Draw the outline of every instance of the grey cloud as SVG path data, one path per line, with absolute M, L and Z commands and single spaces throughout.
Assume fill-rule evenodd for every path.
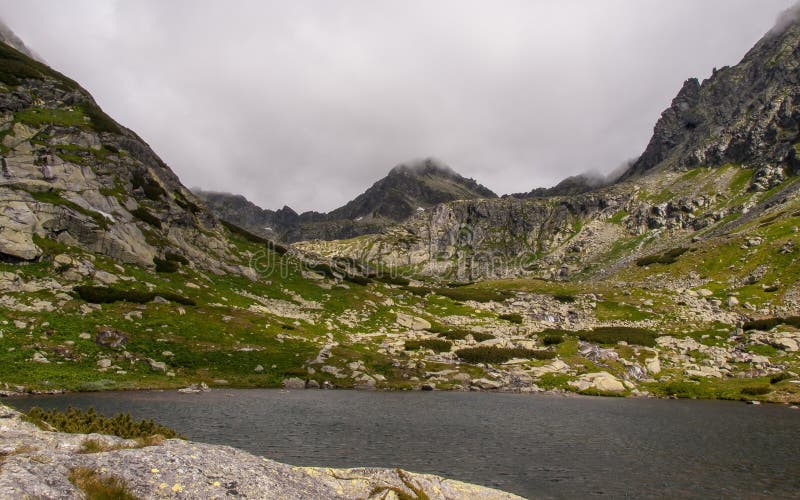
M 81 82 L 110 114 L 145 138 L 188 185 L 240 193 L 264 207 L 329 210 L 354 197 L 397 164 L 413 158 L 434 156 L 499 193 L 522 192 L 590 170 L 606 175 L 624 160 L 642 153 L 657 118 L 688 76 L 708 77 L 713 67 L 736 63 L 794 1 L 790 0 L 608 0 L 527 1 L 482 2 L 459 0 L 422 1 L 218 1 L 0 0 L 0 14 L 25 43 L 58 69 Z

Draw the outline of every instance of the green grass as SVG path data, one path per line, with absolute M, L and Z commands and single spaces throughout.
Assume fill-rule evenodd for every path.
M 437 294 L 461 302 L 469 301 L 486 302 L 494 301 L 501 302 L 513 296 L 509 293 L 501 290 L 495 290 L 476 288 L 469 286 L 463 286 L 455 288 L 438 288 L 433 291 Z
M 20 111 L 15 114 L 15 120 L 28 126 L 37 127 L 51 125 L 83 127 L 87 127 L 88 121 L 80 107 L 74 107 L 69 109 L 57 108 L 58 109 L 36 108 L 30 108 Z
M 136 500 L 139 498 L 133 494 L 123 480 L 115 476 L 102 473 L 96 470 L 85 467 L 75 467 L 70 470 L 68 478 L 84 495 L 87 500 Z

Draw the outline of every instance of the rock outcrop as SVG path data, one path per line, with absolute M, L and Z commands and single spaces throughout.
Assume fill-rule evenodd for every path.
M 101 110 L 89 94 L 75 82 L 6 44 L 0 43 L 0 137 L 0 258 L 12 261 L 29 261 L 42 256 L 42 241 L 48 240 L 110 257 L 118 261 L 150 267 L 167 253 L 180 255 L 200 268 L 220 272 L 237 272 L 238 268 L 230 263 L 229 246 L 222 227 L 159 157 L 133 132 L 119 125 Z
M 363 193 L 345 205 L 328 213 L 308 212 L 298 214 L 288 206 L 276 211 L 262 209 L 241 196 L 224 193 L 207 192 L 196 189 L 196 194 L 205 200 L 210 209 L 220 218 L 265 236 L 291 242 L 314 239 L 327 240 L 349 238 L 365 234 L 373 234 L 444 202 L 497 197 L 495 193 L 471 179 L 464 178 L 448 167 L 432 159 L 427 159 L 420 162 L 400 165 L 392 169 L 386 177 L 378 181 Z
M 2 460 L 0 471 L 0 497 L 8 499 L 40 498 L 47 499 L 82 499 L 86 495 L 69 479 L 71 472 L 78 470 L 90 472 L 106 478 L 114 477 L 138 498 L 221 498 L 232 497 L 296 499 L 410 498 L 450 499 L 454 498 L 517 499 L 516 495 L 431 475 L 407 472 L 399 469 L 380 469 L 376 468 L 342 469 L 295 467 L 252 455 L 230 447 L 198 443 L 174 439 L 143 447 L 136 441 L 101 435 L 69 434 L 43 431 L 32 424 L 23 421 L 19 413 L 0 404 L 0 453 Z M 93 448 L 86 446 L 91 441 Z

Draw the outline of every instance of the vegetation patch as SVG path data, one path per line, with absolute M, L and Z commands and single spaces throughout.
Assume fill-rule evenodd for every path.
M 552 297 L 557 301 L 563 303 L 574 303 L 576 300 L 575 296 L 567 294 L 557 294 Z
M 140 188 L 144 191 L 145 197 L 153 201 L 157 201 L 167 194 L 166 192 L 156 180 L 137 172 L 133 177 L 131 181 L 134 189 Z
M 150 302 L 157 296 L 159 296 L 170 301 L 185 305 L 196 305 L 195 301 L 189 298 L 170 292 L 163 291 L 155 292 L 149 292 L 134 290 L 123 290 L 111 287 L 85 285 L 81 285 L 73 288 L 80 298 L 87 302 L 100 304 L 118 302 L 122 301 L 142 304 Z
M 602 344 L 616 344 L 621 341 L 632 344 L 652 347 L 656 345 L 655 340 L 658 335 L 649 330 L 640 328 L 628 327 L 599 327 L 589 331 L 585 331 L 577 332 L 579 338 L 587 342 Z
M 402 286 L 401 289 L 408 292 L 421 297 L 425 297 L 431 293 L 433 293 L 431 289 L 426 287 Z
M 505 291 L 466 287 L 462 287 L 450 288 L 444 287 L 433 290 L 436 294 L 450 298 L 450 299 L 462 302 L 468 301 L 487 302 L 495 301 L 500 303 L 513 296 L 510 292 Z
M 547 350 L 536 350 L 521 348 L 503 348 L 492 346 L 479 346 L 477 347 L 460 349 L 456 351 L 456 355 L 461 359 L 470 363 L 503 363 L 515 358 L 544 360 L 555 358 L 555 353 Z
M 432 328 L 429 330 L 433 333 L 437 333 L 441 337 L 450 340 L 464 340 L 469 335 L 471 335 L 475 341 L 480 342 L 496 338 L 492 335 L 487 333 L 471 331 L 464 329 L 444 329 Z
M 405 341 L 405 350 L 410 351 L 424 349 L 429 349 L 435 352 L 449 352 L 452 346 L 451 342 L 445 340 L 432 338 L 434 339 L 410 340 Z
M 523 322 L 523 316 L 517 313 L 511 313 L 509 314 L 502 314 L 498 316 L 500 319 L 508 321 L 512 323 L 518 324 L 522 324 Z
M 39 407 L 33 407 L 27 412 L 26 420 L 44 429 L 51 427 L 60 432 L 88 434 L 96 433 L 116 436 L 126 439 L 143 438 L 158 435 L 168 439 L 181 437 L 176 431 L 170 428 L 156 423 L 152 420 L 134 420 L 130 414 L 120 413 L 110 418 L 98 413 L 91 407 L 86 411 L 70 407 L 64 412 L 56 410 L 45 410 Z
M 744 323 L 743 328 L 745 331 L 756 330 L 770 330 L 775 327 L 782 324 L 792 326 L 796 328 L 800 328 L 800 316 L 793 316 L 789 317 L 775 317 L 752 320 Z
M 86 467 L 78 467 L 70 470 L 69 481 L 77 487 L 85 496 L 89 500 L 137 500 L 137 497 L 130 490 L 123 480 L 115 476 L 102 474 L 96 470 Z
M 161 227 L 161 221 L 147 209 L 143 207 L 138 207 L 130 212 L 133 216 L 155 228 L 160 229 Z
M 748 386 L 750 387 L 745 387 L 741 389 L 741 393 L 744 395 L 752 396 L 765 395 L 771 392 L 771 388 L 767 386 Z
M 689 251 L 689 249 L 685 247 L 679 247 L 661 253 L 649 255 L 636 260 L 636 265 L 642 267 L 654 264 L 662 264 L 666 265 L 675 263 L 680 256 Z

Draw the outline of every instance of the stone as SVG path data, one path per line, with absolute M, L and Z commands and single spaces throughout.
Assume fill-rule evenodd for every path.
M 112 329 L 104 329 L 97 333 L 94 340 L 97 345 L 109 348 L 116 348 L 124 346 L 128 340 L 128 336 L 120 331 Z
M 500 388 L 504 385 L 500 382 L 484 378 L 472 380 L 470 385 L 484 390 L 495 390 Z
M 264 371 L 264 367 L 260 364 L 254 368 L 254 371 L 257 373 L 263 372 Z
M 734 296 L 729 296 L 726 301 L 727 306 L 729 307 L 733 307 L 739 305 L 739 300 Z
M 299 378 L 295 377 L 291 377 L 283 380 L 282 385 L 284 389 L 289 390 L 300 390 L 305 389 L 306 385 L 305 381 Z
M 167 367 L 166 363 L 162 362 L 156 361 L 148 357 L 147 362 L 151 370 L 160 372 L 165 373 L 167 372 Z
M 397 319 L 397 323 L 402 326 L 411 330 L 417 331 L 430 329 L 432 325 L 428 321 L 418 317 L 413 316 L 398 312 L 396 313 Z
M 32 357 L 31 361 L 36 362 L 34 363 L 47 364 L 51 362 L 40 352 L 35 352 Z
M 645 364 L 647 370 L 649 374 L 656 375 L 661 372 L 661 366 L 660 362 L 659 357 L 655 357 L 646 359 Z
M 112 361 L 109 359 L 104 358 L 97 361 L 97 366 L 102 369 L 106 369 L 112 366 Z
M 594 389 L 601 392 L 621 392 L 626 389 L 625 385 L 618 379 L 609 373 L 604 371 L 582 375 L 578 380 L 569 382 L 569 384 L 581 391 L 589 389 Z
M 311 379 L 306 382 L 306 389 L 320 389 L 320 384 L 315 380 Z
M 709 297 L 713 295 L 713 293 L 711 290 L 705 289 L 698 289 L 697 292 L 698 295 L 702 297 Z

